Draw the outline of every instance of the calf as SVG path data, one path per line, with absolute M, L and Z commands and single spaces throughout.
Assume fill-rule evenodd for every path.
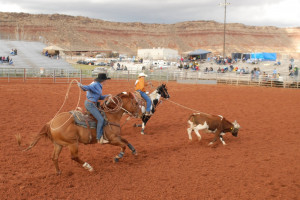
M 191 134 L 194 129 L 199 141 L 201 140 L 201 136 L 198 131 L 202 129 L 203 132 L 214 133 L 215 136 L 214 139 L 208 144 L 211 145 L 217 140 L 218 136 L 223 144 L 224 145 L 226 145 L 225 140 L 224 142 L 223 135 L 227 132 L 231 132 L 233 136 L 237 137 L 240 126 L 235 120 L 233 123 L 230 122 L 222 116 L 220 115 L 217 116 L 204 113 L 193 113 L 189 118 L 188 123 L 190 126 L 187 130 L 190 141 L 192 138 Z

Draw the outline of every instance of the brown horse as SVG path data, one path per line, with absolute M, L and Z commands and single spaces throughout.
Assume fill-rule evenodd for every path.
M 79 158 L 78 153 L 78 143 L 93 144 L 97 142 L 96 137 L 96 129 L 91 129 L 76 125 L 74 118 L 70 112 L 63 112 L 46 124 L 44 126 L 27 149 L 23 150 L 26 151 L 35 146 L 39 140 L 43 137 L 49 138 L 54 145 L 54 149 L 52 157 L 57 174 L 61 174 L 58 164 L 58 159 L 63 147 L 68 147 L 71 153 L 71 159 L 77 162 L 89 171 L 93 171 L 93 167 Z M 107 140 L 109 140 L 109 144 L 121 147 L 121 151 L 118 155 L 114 157 L 114 162 L 118 162 L 123 156 L 127 145 L 131 150 L 133 155 L 137 155 L 137 153 L 133 146 L 125 139 L 120 136 L 121 129 L 120 124 L 121 117 L 125 113 L 135 117 L 138 117 L 141 113 L 137 99 L 132 93 L 123 92 L 117 95 L 110 100 L 104 102 L 101 108 L 109 108 L 115 112 L 106 112 L 106 116 L 108 121 L 107 125 L 104 126 L 103 130 Z M 18 141 L 19 145 L 22 143 L 19 136 Z

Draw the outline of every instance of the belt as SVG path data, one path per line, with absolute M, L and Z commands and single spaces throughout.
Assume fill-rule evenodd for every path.
M 95 104 L 97 102 L 94 102 L 88 99 L 86 99 L 87 101 Z

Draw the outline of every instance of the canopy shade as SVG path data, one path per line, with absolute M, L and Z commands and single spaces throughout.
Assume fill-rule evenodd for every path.
M 65 50 L 57 46 L 49 46 L 47 47 L 46 47 L 42 50 L 52 50 L 63 51 Z
M 50 46 L 43 48 L 43 54 L 45 54 L 47 50 L 48 54 L 53 55 L 59 55 L 60 50 L 61 51 L 63 51 L 65 50 L 57 46 Z
M 251 59 L 258 59 L 264 61 L 276 61 L 277 57 L 277 54 L 275 53 L 271 53 L 264 52 L 260 53 L 251 53 Z
M 212 52 L 200 49 L 196 49 L 198 50 L 193 51 L 188 54 L 190 56 L 194 56 L 206 54 L 210 53 Z

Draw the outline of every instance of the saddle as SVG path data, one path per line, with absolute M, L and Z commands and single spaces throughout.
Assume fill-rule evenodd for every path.
M 146 107 L 146 101 L 142 98 L 141 94 L 137 91 L 135 91 L 133 92 L 138 101 L 138 103 L 141 107 L 142 106 Z
M 85 114 L 78 110 L 74 110 L 69 112 L 73 115 L 74 119 L 76 125 L 81 126 L 85 128 L 97 129 L 96 128 L 97 123 L 95 119 L 96 118 L 92 118 L 91 115 L 87 114 L 87 113 Z
M 135 95 L 138 101 L 138 103 L 140 106 L 141 107 L 147 108 L 146 107 L 147 103 L 145 99 L 144 98 L 143 99 L 141 95 L 138 91 L 134 91 L 134 95 Z M 152 101 L 151 102 L 152 106 L 152 110 L 150 112 L 154 113 L 155 109 L 155 107 Z
M 89 112 L 83 113 L 82 111 L 78 110 L 73 110 L 69 112 L 73 115 L 74 119 L 75 125 L 81 126 L 88 129 L 96 129 L 97 125 L 97 121 Z M 115 123 L 109 122 L 107 119 L 105 112 L 101 112 L 101 116 L 102 115 L 104 119 L 103 134 L 103 138 L 107 140 L 106 133 L 104 127 L 108 125 L 112 125 L 120 127 L 120 125 Z M 91 131 L 90 134 L 90 143 L 91 141 Z

